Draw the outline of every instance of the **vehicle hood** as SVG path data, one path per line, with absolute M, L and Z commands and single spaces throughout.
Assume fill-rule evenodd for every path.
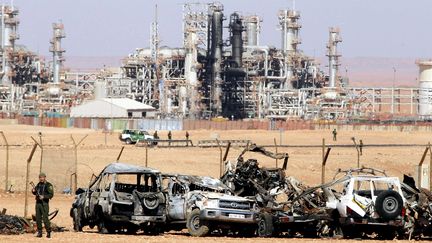
M 202 194 L 208 198 L 211 199 L 218 199 L 232 201 L 238 201 L 253 202 L 253 200 L 243 197 L 230 195 L 221 193 L 209 192 L 203 192 Z

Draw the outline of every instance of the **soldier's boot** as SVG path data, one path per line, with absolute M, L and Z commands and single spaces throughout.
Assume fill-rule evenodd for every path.
M 51 231 L 47 231 L 47 236 L 45 237 L 50 238 L 51 238 Z
M 38 230 L 37 236 L 35 236 L 41 238 L 42 236 L 42 230 Z

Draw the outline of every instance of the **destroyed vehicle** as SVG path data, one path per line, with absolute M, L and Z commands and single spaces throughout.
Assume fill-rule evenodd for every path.
M 256 227 L 254 204 L 253 200 L 242 197 L 230 195 L 230 189 L 219 180 L 209 177 L 205 177 L 181 175 L 163 175 L 164 190 L 167 198 L 167 229 L 175 229 L 180 230 L 187 227 L 190 235 L 195 236 L 204 236 L 214 231 L 235 233 L 245 235 L 253 235 Z
M 76 198 L 73 203 L 70 211 L 70 215 L 73 219 L 73 223 L 75 231 L 82 231 L 83 227 L 88 225 L 91 228 L 97 226 L 100 233 L 112 233 L 125 230 L 129 233 L 134 233 L 141 229 L 145 232 L 154 234 L 158 232 L 166 220 L 166 204 L 164 195 L 161 186 L 161 175 L 159 171 L 144 167 L 120 163 L 112 163 L 105 167 L 99 175 L 92 180 L 88 189 L 78 189 L 76 193 Z
M 401 185 L 397 177 L 389 177 L 375 174 L 381 171 L 365 168 L 341 171 L 346 174 L 343 177 L 336 179 L 329 183 L 306 189 L 294 198 L 289 198 L 287 202 L 275 205 L 284 205 L 283 209 L 275 206 L 268 208 L 259 215 L 258 228 L 258 234 L 262 236 L 272 236 L 277 235 L 281 232 L 300 232 L 304 237 L 333 236 L 343 236 L 347 238 L 360 238 L 364 236 L 374 234 L 383 239 L 393 239 L 397 236 L 405 237 L 405 223 L 406 201 L 403 194 Z
M 323 190 L 327 200 L 327 207 L 335 210 L 334 214 L 336 227 L 339 227 L 344 237 L 349 238 L 363 237 L 366 234 L 376 233 L 380 238 L 387 239 L 393 239 L 397 236 L 403 237 L 405 234 L 404 230 L 406 207 L 406 200 L 403 194 L 401 184 L 398 177 L 388 177 L 384 172 L 367 168 L 363 168 L 346 171 L 342 171 L 346 175 L 330 183 L 328 187 L 335 188 L 339 185 L 343 187 L 339 194 L 332 190 Z M 382 173 L 382 175 L 377 175 L 377 172 Z
M 225 174 L 221 177 L 221 181 L 233 191 L 235 195 L 242 196 L 249 196 L 256 197 L 257 203 L 262 207 L 266 206 L 268 202 L 272 200 L 269 194 L 270 190 L 276 190 L 279 188 L 284 186 L 285 182 L 285 172 L 288 160 L 288 154 L 284 153 L 273 153 L 266 150 L 262 147 L 252 144 L 243 150 L 243 151 L 238 157 L 236 163 L 227 162 Z M 263 168 L 259 166 L 259 162 L 255 159 L 250 159 L 244 160 L 244 155 L 246 152 L 250 152 L 262 154 L 273 159 L 279 159 L 284 160 L 282 168 Z
M 406 215 L 407 220 L 406 225 L 406 232 L 410 241 L 413 238 L 417 240 L 421 239 L 423 237 L 432 237 L 432 193 L 428 189 L 422 188 L 417 188 L 414 178 L 404 174 L 404 179 L 402 185 L 402 189 L 404 196 L 407 201 L 409 206 Z
M 328 210 L 325 206 L 325 199 L 320 191 L 311 190 L 300 182 L 291 177 L 287 177 L 285 181 L 285 185 L 277 190 L 271 190 L 270 195 L 276 197 L 266 207 L 262 207 L 258 217 L 258 227 L 257 232 L 260 237 L 272 237 L 282 235 L 295 237 L 300 236 L 312 238 L 321 237 L 330 237 L 334 235 L 333 219 L 331 213 L 332 209 Z M 278 199 L 281 194 L 285 201 Z
M 136 130 L 126 129 L 122 131 L 123 132 L 119 135 L 119 139 L 127 144 L 134 144 L 138 142 L 139 141 L 143 141 L 154 140 L 154 137 L 147 132 L 148 131 L 140 130 Z

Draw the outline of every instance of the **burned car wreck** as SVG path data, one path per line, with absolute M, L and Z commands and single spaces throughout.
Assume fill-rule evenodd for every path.
M 306 186 L 292 177 L 285 176 L 287 165 L 288 155 L 273 153 L 255 145 L 251 145 L 242 152 L 235 162 L 227 162 L 225 173 L 220 179 L 237 195 L 253 197 L 258 205 L 257 234 L 263 237 L 283 235 L 291 236 L 310 237 L 378 238 L 383 239 L 406 238 L 419 238 L 431 235 L 432 224 L 432 195 L 427 189 L 418 189 L 412 178 L 405 176 L 403 184 L 398 177 L 389 177 L 382 171 L 370 168 L 363 168 L 344 170 L 339 170 L 331 182 L 313 187 Z M 262 168 L 256 159 L 243 160 L 243 155 L 247 152 L 255 152 L 274 159 L 284 159 L 285 161 L 282 168 Z
M 255 233 L 256 216 L 254 200 L 243 197 L 232 195 L 231 190 L 219 180 L 211 177 L 206 177 L 183 175 L 175 175 L 163 174 L 164 191 L 167 198 L 167 230 L 174 229 L 180 230 L 186 227 L 190 235 L 195 236 L 204 236 L 212 232 L 238 234 L 251 236 Z
M 325 205 L 325 201 L 317 195 L 310 194 L 302 198 L 302 203 L 299 202 L 290 204 L 289 202 L 305 191 L 307 188 L 295 179 L 290 177 L 286 177 L 285 172 L 287 168 L 289 155 L 285 153 L 273 153 L 262 147 L 252 144 L 243 150 L 235 162 L 227 162 L 225 174 L 220 179 L 231 188 L 236 195 L 252 197 L 255 199 L 260 212 L 257 219 L 257 234 L 262 237 L 276 236 L 284 232 L 288 232 L 292 235 L 299 233 L 306 236 L 317 236 L 319 231 L 323 234 L 328 234 L 329 228 L 323 222 L 331 221 L 329 215 L 325 210 L 318 209 L 318 205 Z M 262 168 L 256 159 L 252 159 L 244 160 L 244 156 L 247 152 L 258 153 L 273 159 L 279 159 L 284 161 L 281 168 Z
M 93 177 L 87 189 L 78 189 L 70 213 L 76 231 L 82 231 L 84 226 L 95 227 L 102 233 L 113 233 L 118 232 L 135 233 L 139 231 L 150 234 L 156 234 L 173 230 L 181 231 L 187 228 L 189 235 L 198 237 L 214 234 L 223 235 L 272 237 L 277 236 L 318 238 L 317 237 L 390 239 L 419 239 L 432 236 L 432 194 L 429 190 L 417 187 L 413 178 L 405 174 L 402 182 L 396 177 L 389 176 L 383 171 L 371 168 L 359 168 L 337 171 L 332 181 L 316 186 L 310 187 L 292 177 L 287 176 L 288 154 L 270 152 L 264 148 L 252 144 L 244 149 L 235 161 L 226 161 L 224 173 L 220 179 L 204 176 L 196 176 L 176 174 L 163 174 L 153 169 L 120 163 L 113 163 L 106 166 L 98 176 Z M 257 159 L 251 158 L 245 159 L 248 152 L 283 161 L 281 168 L 266 168 L 261 166 Z
M 84 226 L 97 227 L 100 233 L 112 233 L 124 230 L 129 233 L 134 233 L 139 230 L 150 233 L 158 233 L 162 227 L 166 220 L 166 202 L 161 185 L 161 175 L 159 171 L 149 168 L 121 163 L 111 163 L 105 167 L 99 175 L 90 181 L 90 185 L 88 189 L 78 189 L 76 193 L 76 198 L 73 203 L 70 211 L 70 215 L 73 219 L 74 229 L 81 232 Z

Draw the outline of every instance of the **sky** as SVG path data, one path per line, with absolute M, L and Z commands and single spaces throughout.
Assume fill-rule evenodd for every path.
M 297 0 L 294 5 L 292 0 L 219 0 L 225 7 L 225 14 L 228 15 L 235 11 L 246 14 L 257 14 L 263 18 L 261 40 L 262 45 L 280 46 L 280 33 L 277 27 L 277 13 L 279 9 L 294 8 L 300 11 L 302 28 L 300 32 L 302 43 L 300 47 L 307 55 L 319 57 L 325 56 L 325 47 L 328 40 L 328 29 L 332 26 L 340 27 L 343 41 L 340 45 L 340 53 L 346 57 L 406 57 L 425 58 L 432 57 L 432 0 Z M 154 16 L 154 5 L 158 4 L 161 45 L 177 47 L 182 45 L 182 4 L 186 0 L 15 0 L 14 4 L 20 10 L 19 44 L 24 44 L 31 50 L 48 56 L 49 43 L 52 33 L 52 23 L 61 20 L 65 26 L 66 38 L 63 45 L 67 56 L 125 56 L 139 47 L 149 47 L 150 25 Z M 6 4 L 11 1 L 1 1 Z

